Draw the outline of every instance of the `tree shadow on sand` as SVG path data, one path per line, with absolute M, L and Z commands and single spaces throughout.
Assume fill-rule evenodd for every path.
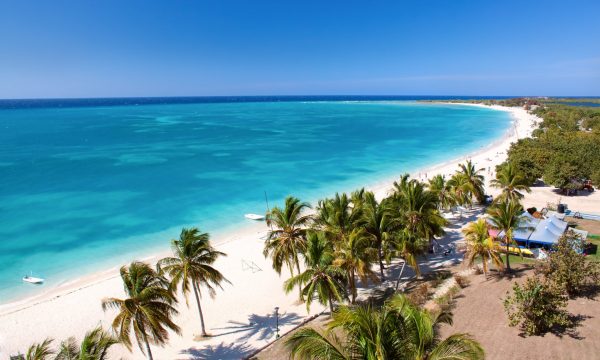
M 181 354 L 191 355 L 191 359 L 201 360 L 206 359 L 219 359 L 226 360 L 241 359 L 256 349 L 244 343 L 240 344 L 233 343 L 229 344 L 222 343 L 217 345 L 209 345 L 200 349 L 190 348 L 182 351 Z
M 258 340 L 263 340 L 273 338 L 276 334 L 276 330 L 277 320 L 274 313 L 265 315 L 251 314 L 248 318 L 248 323 L 232 321 L 227 322 L 232 325 L 213 329 L 212 330 L 219 330 L 223 331 L 219 333 L 215 332 L 211 337 L 217 337 L 236 333 L 240 333 L 240 337 L 236 341 L 245 341 L 256 336 Z M 303 319 L 296 313 L 292 312 L 288 313 L 279 314 L 279 327 L 281 327 L 290 324 L 299 323 Z

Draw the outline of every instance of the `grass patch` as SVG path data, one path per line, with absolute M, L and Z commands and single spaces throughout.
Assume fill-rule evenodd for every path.
M 524 256 L 522 257 L 518 255 L 514 255 L 512 253 L 509 257 L 510 265 L 517 264 L 535 265 L 537 261 L 535 259 L 526 257 Z M 501 258 L 502 258 L 503 262 L 505 262 L 506 258 L 505 259 L 505 254 L 502 254 Z
M 587 240 L 591 243 L 596 246 L 596 250 L 595 253 L 590 253 L 587 258 L 591 261 L 600 262 L 600 250 L 599 252 L 600 246 L 600 236 L 598 235 L 588 235 L 588 236 Z

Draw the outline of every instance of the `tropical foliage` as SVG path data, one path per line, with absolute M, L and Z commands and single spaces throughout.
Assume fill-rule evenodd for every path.
M 491 180 L 491 185 L 502 190 L 501 195 L 495 200 L 500 201 L 519 201 L 524 197 L 523 192 L 531 192 L 530 188 L 529 188 L 527 179 L 521 174 L 513 164 L 509 162 L 506 162 L 499 166 L 496 174 L 496 178 Z
M 181 290 L 186 297 L 186 301 L 191 288 L 193 290 L 198 309 L 201 325 L 201 333 L 203 337 L 207 335 L 205 328 L 204 318 L 200 301 L 201 293 L 201 288 L 205 287 L 211 297 L 215 297 L 217 287 L 221 289 L 221 283 L 229 281 L 216 269 L 213 266 L 217 259 L 222 256 L 227 256 L 222 252 L 215 250 L 210 243 L 209 234 L 200 232 L 197 228 L 188 229 L 184 228 L 181 232 L 179 239 L 172 241 L 172 250 L 174 256 L 161 259 L 157 265 L 160 274 L 165 274 L 169 276 L 171 280 L 171 289 L 176 290 L 181 284 Z
M 488 263 L 491 261 L 497 268 L 502 269 L 503 267 L 503 263 L 497 250 L 496 245 L 488 232 L 488 225 L 486 219 L 481 218 L 476 221 L 469 223 L 463 230 L 463 231 L 467 245 L 467 251 L 465 254 L 465 264 L 468 266 L 473 266 L 477 259 L 481 259 L 484 274 L 487 278 L 488 268 Z
M 464 164 L 459 164 L 459 171 L 457 172 L 457 176 L 464 178 L 466 183 L 468 184 L 467 190 L 472 196 L 476 198 L 479 203 L 484 203 L 485 199 L 485 186 L 484 177 L 481 173 L 485 170 L 482 168 L 476 169 L 475 165 L 473 164 L 471 160 L 467 160 Z
M 283 209 L 275 206 L 267 215 L 267 225 L 271 226 L 264 248 L 264 257 L 271 256 L 273 267 L 278 273 L 281 273 L 282 268 L 285 264 L 293 276 L 294 267 L 299 274 L 300 270 L 300 258 L 306 247 L 305 231 L 307 226 L 311 220 L 310 216 L 304 214 L 305 210 L 310 208 L 310 204 L 301 202 L 298 198 L 288 196 L 285 201 L 285 205 Z
M 304 328 L 295 333 L 286 341 L 286 345 L 290 350 L 292 358 L 299 359 L 484 359 L 484 352 L 480 345 L 467 334 L 455 334 L 441 341 L 436 333 L 436 325 L 443 322 L 451 323 L 451 316 L 446 313 L 435 315 L 412 305 L 403 296 L 396 296 L 379 309 L 367 305 L 354 307 L 341 306 L 334 315 L 323 334 L 312 328 Z
M 108 350 L 114 345 L 118 343 L 118 340 L 110 334 L 105 331 L 100 327 L 97 327 L 86 333 L 80 344 L 74 337 L 72 337 L 61 343 L 58 351 L 55 360 L 108 360 Z
M 493 228 L 504 233 L 502 240 L 506 247 L 506 270 L 510 272 L 509 247 L 513 245 L 517 245 L 513 237 L 513 232 L 523 224 L 523 208 L 520 203 L 513 201 L 504 201 L 494 204 L 492 207 L 488 208 L 489 219 Z
M 438 174 L 429 180 L 428 186 L 430 190 L 437 196 L 438 210 L 449 210 L 458 203 L 457 201 L 454 190 L 449 182 L 447 182 L 444 176 Z
M 504 300 L 505 311 L 507 312 L 510 326 L 519 326 L 524 333 L 528 335 L 538 335 L 546 332 L 556 326 L 561 327 L 566 327 L 571 325 L 568 312 L 566 311 L 566 307 L 568 298 L 561 289 L 552 283 L 537 276 L 526 278 L 525 284 L 521 285 L 516 281 L 513 286 L 513 293 L 508 295 Z
M 600 124 L 600 108 L 547 104 L 536 109 L 534 113 L 543 119 L 531 138 L 522 139 L 511 146 L 508 152 L 508 160 L 523 174 L 529 185 L 541 178 L 547 183 L 562 189 L 573 188 L 578 188 L 581 180 L 586 179 L 591 179 L 595 185 L 600 184 Z
M 118 340 L 131 351 L 132 345 L 131 333 L 132 331 L 141 351 L 147 355 L 149 359 L 153 359 L 150 344 L 163 345 L 169 338 L 168 330 L 180 334 L 180 329 L 171 319 L 178 313 L 173 305 L 176 301 L 167 280 L 156 272 L 147 264 L 139 262 L 133 262 L 128 266 L 121 267 L 120 272 L 127 298 L 122 299 L 116 298 L 107 298 L 102 301 L 103 310 L 112 309 L 116 310 L 117 314 L 112 323 L 112 328 L 116 332 Z
M 346 273 L 339 267 L 333 264 L 334 258 L 332 245 L 327 239 L 323 232 L 316 232 L 312 231 L 307 234 L 307 246 L 305 254 L 305 271 L 287 280 L 285 284 L 285 288 L 286 292 L 290 292 L 295 285 L 301 286 L 302 295 L 306 297 L 306 302 L 307 310 L 310 310 L 311 303 L 315 299 L 323 305 L 329 305 L 331 313 L 333 313 L 334 305 L 334 301 L 338 302 L 343 300 L 346 296 L 345 290 L 346 278 Z
M 543 275 L 549 280 L 561 288 L 571 297 L 579 295 L 591 288 L 598 285 L 600 280 L 600 263 L 588 261 L 583 253 L 583 241 L 579 235 L 570 231 L 559 239 L 554 251 L 550 253 L 547 259 L 540 263 L 535 272 Z
M 346 272 L 348 286 L 353 304 L 356 299 L 357 293 L 356 276 L 366 285 L 369 281 L 375 282 L 378 280 L 372 268 L 372 262 L 376 256 L 376 249 L 372 247 L 371 239 L 365 231 L 361 228 L 355 228 L 348 236 L 347 240 L 340 245 L 339 249 L 335 253 L 336 258 L 333 264 Z
M 46 360 L 50 358 L 55 352 L 51 348 L 51 344 L 53 340 L 47 337 L 45 340 L 39 343 L 32 344 L 28 349 L 25 355 L 21 355 L 15 356 L 19 360 Z
M 42 342 L 31 345 L 25 355 L 19 355 L 15 357 L 11 357 L 11 359 L 26 360 L 50 360 L 51 358 L 55 360 L 108 360 L 108 352 L 111 347 L 119 342 L 117 339 L 105 331 L 101 327 L 97 327 L 87 332 L 79 344 L 75 337 L 71 337 L 61 343 L 56 351 L 51 348 L 52 339 L 46 339 Z

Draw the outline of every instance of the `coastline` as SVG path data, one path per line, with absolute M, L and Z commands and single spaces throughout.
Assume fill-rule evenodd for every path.
M 0 356 L 5 351 L 11 354 L 20 348 L 22 352 L 31 341 L 43 340 L 34 335 L 30 337 L 17 331 L 24 325 L 45 324 L 35 328 L 35 333 L 43 333 L 61 340 L 69 336 L 82 334 L 100 320 L 106 328 L 109 313 L 92 320 L 90 315 L 100 312 L 100 300 L 106 296 L 123 296 L 117 266 L 58 285 L 40 294 L 0 305 L 0 329 L 15 329 L 19 335 L 15 342 L 6 342 L 6 334 L 0 333 Z M 429 178 L 436 174 L 449 174 L 456 170 L 457 164 L 469 158 L 479 167 L 494 169 L 496 164 L 502 161 L 511 142 L 521 138 L 530 136 L 534 122 L 539 119 L 520 108 L 508 108 L 495 105 L 491 106 L 477 104 L 455 103 L 462 106 L 468 105 L 509 112 L 512 119 L 512 124 L 505 134 L 487 146 L 466 155 L 412 171 L 411 177 L 424 180 L 423 174 L 427 174 Z M 267 230 L 265 223 L 256 223 L 243 226 L 228 233 L 219 235 L 214 241 L 217 248 L 228 253 L 233 260 L 229 261 L 224 273 L 229 277 L 248 278 L 249 272 L 245 272 L 240 276 L 238 260 L 245 261 L 245 256 L 250 257 L 254 248 L 258 248 Z M 279 302 L 287 302 L 292 304 L 288 308 L 298 312 L 305 307 L 301 304 L 294 305 L 295 294 L 285 295 L 278 284 L 287 278 L 286 272 L 280 277 L 273 273 L 266 259 L 252 258 L 251 262 L 261 269 L 259 277 L 270 284 L 265 284 L 265 289 L 279 289 L 279 293 L 267 294 L 269 298 L 274 298 Z M 254 313 L 255 308 L 264 313 L 265 306 L 258 306 L 258 300 L 235 309 L 227 305 L 236 306 L 236 296 L 232 295 L 230 300 L 221 300 L 233 287 L 229 285 L 223 293 L 219 293 L 213 305 L 215 309 L 228 309 L 228 313 L 212 314 L 213 318 L 208 320 L 209 324 L 222 323 L 250 312 Z M 68 316 L 69 311 L 76 309 L 84 309 L 89 306 L 97 306 L 91 313 L 79 314 L 66 323 L 61 331 L 54 331 L 52 319 L 62 316 Z M 385 196 L 393 187 L 396 178 L 387 178 L 364 187 L 374 192 L 378 198 Z M 197 327 L 195 323 L 196 317 L 193 305 L 187 320 L 181 325 L 185 335 Z M 177 350 L 181 356 L 181 346 L 190 346 L 180 338 L 173 337 L 173 341 L 164 349 L 171 354 Z M 165 251 L 140 260 L 152 263 L 169 253 L 167 248 Z M 241 283 L 233 279 L 236 289 Z M 319 311 L 315 304 L 311 314 Z M 279 283 L 272 284 L 274 278 L 279 278 Z M 252 289 L 252 281 L 244 285 Z M 135 351 L 133 355 L 126 353 L 120 356 L 135 356 Z M 235 272 L 234 267 L 238 268 L 234 276 L 228 274 Z M 491 176 L 485 171 L 486 180 Z M 179 308 L 185 308 L 185 301 Z M 440 102 L 447 106 L 453 104 Z M 488 186 L 488 192 L 494 193 Z M 182 317 L 187 312 L 182 311 Z

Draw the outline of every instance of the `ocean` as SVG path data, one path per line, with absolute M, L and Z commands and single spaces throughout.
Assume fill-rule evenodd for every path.
M 405 99 L 341 97 L 329 98 L 202 98 L 112 99 L 0 101 L 0 282 L 0 303 L 31 295 L 98 270 L 122 264 L 168 249 L 170 239 L 177 237 L 182 226 L 194 226 L 211 233 L 217 242 L 218 235 L 247 224 L 244 213 L 265 213 L 265 191 L 271 206 L 281 204 L 286 195 L 291 194 L 314 204 L 319 198 L 370 184 L 430 165 L 456 158 L 490 144 L 509 129 L 511 120 L 507 112 L 469 106 L 422 103 Z M 29 273 L 46 278 L 45 285 L 37 286 L 21 283 L 22 276 Z

